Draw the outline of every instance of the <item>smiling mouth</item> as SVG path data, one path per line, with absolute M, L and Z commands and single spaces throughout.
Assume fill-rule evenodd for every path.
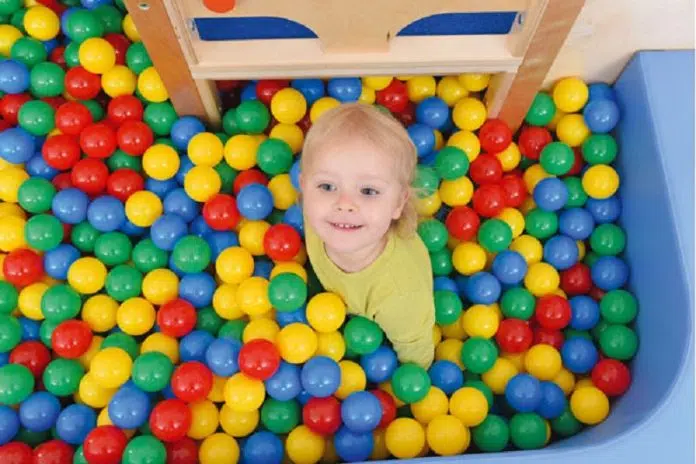
M 355 231 L 360 229 L 364 226 L 360 225 L 357 225 L 345 223 L 341 223 L 329 222 L 332 228 L 342 231 Z

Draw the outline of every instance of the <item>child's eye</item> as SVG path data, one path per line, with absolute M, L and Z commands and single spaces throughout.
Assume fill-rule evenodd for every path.
M 362 194 L 368 196 L 372 196 L 377 195 L 380 193 L 376 189 L 368 187 L 366 188 L 362 188 L 361 191 Z
M 318 185 L 318 189 L 328 192 L 332 192 L 336 190 L 336 187 L 333 185 L 329 183 L 322 183 Z

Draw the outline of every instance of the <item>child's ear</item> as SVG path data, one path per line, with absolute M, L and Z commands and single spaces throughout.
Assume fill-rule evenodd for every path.
M 401 216 L 403 211 L 411 196 L 411 189 L 404 189 L 400 196 L 399 201 L 392 217 L 393 220 L 398 220 Z

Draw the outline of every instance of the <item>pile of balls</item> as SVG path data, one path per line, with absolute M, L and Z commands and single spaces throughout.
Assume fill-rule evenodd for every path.
M 536 97 L 518 134 L 490 116 L 480 98 L 490 82 L 487 75 L 376 77 L 218 82 L 225 108 L 221 132 L 210 131 L 198 118 L 177 114 L 125 8 L 120 0 L 0 0 L 0 453 L 3 463 L 175 464 L 282 463 L 308 464 L 540 448 L 605 420 L 612 399 L 623 394 L 632 383 L 628 366 L 637 349 L 635 297 L 627 290 L 628 268 L 622 257 L 627 238 L 620 224 L 619 176 L 612 165 L 619 151 L 612 132 L 620 117 L 612 88 L 567 77 Z M 299 158 L 306 130 L 328 109 L 354 100 L 373 105 L 401 120 L 417 148 L 418 232 L 430 252 L 434 281 L 436 361 L 429 370 L 399 362 L 382 331 L 372 320 L 351 316 L 340 297 L 322 289 L 310 267 L 303 245 L 302 211 L 297 203 Z

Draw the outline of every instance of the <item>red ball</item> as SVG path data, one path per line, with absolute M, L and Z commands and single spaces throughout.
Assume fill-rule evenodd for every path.
M 448 214 L 445 221 L 445 225 L 447 228 L 450 235 L 461 241 L 468 241 L 477 236 L 478 231 L 480 224 L 480 218 L 474 210 L 467 206 L 455 206 Z
M 51 360 L 51 354 L 47 347 L 41 342 L 33 340 L 29 340 L 21 343 L 12 350 L 9 357 L 10 364 L 21 364 L 28 368 L 36 378 L 40 377 L 48 364 Z
M 89 326 L 86 322 L 78 320 L 67 320 L 60 323 L 53 331 L 51 337 L 51 345 L 55 353 L 64 358 L 75 359 L 85 354 L 91 345 L 93 335 Z
M 46 97 L 43 97 L 39 99 L 44 102 L 49 104 L 54 110 L 57 110 L 62 104 L 66 103 L 66 101 L 64 97 L 60 96 L 50 96 Z
M 57 110 L 55 114 L 55 119 L 56 127 L 64 134 L 73 135 L 77 135 L 94 121 L 91 113 L 87 107 L 83 104 L 75 101 L 70 101 L 62 104 Z
M 302 244 L 302 240 L 300 235 L 295 228 L 287 224 L 275 224 L 266 231 L 263 241 L 266 254 L 274 261 L 290 261 L 299 253 Z
M 571 307 L 567 299 L 557 295 L 551 295 L 541 296 L 537 301 L 535 309 L 535 316 L 537 321 L 541 327 L 551 330 L 559 330 L 564 328 L 569 324 L 571 317 Z
M 33 461 L 33 452 L 30 446 L 21 442 L 13 441 L 0 446 L 0 461 L 4 464 L 33 464 L 38 461 Z
M 116 149 L 117 145 L 116 133 L 113 128 L 104 123 L 98 123 L 87 126 L 80 134 L 80 146 L 85 154 L 90 157 L 103 159 L 112 155 Z
M 4 279 L 16 287 L 21 288 L 27 286 L 40 280 L 44 273 L 43 262 L 42 258 L 35 252 L 29 249 L 23 248 L 16 249 L 7 254 L 3 263 L 3 269 Z
M 241 217 L 237 207 L 235 197 L 225 194 L 216 194 L 205 202 L 202 213 L 204 220 L 208 226 L 217 231 L 226 231 L 233 230 L 237 225 Z
M 216 88 L 222 92 L 230 92 L 234 90 L 240 86 L 241 82 L 238 80 L 215 80 Z M 258 87 L 257 90 L 258 93 Z
M 484 151 L 493 154 L 498 153 L 506 149 L 512 141 L 512 132 L 506 123 L 499 119 L 489 119 L 483 124 L 479 130 L 478 136 L 480 141 L 481 147 Z
M 485 184 L 476 189 L 473 196 L 472 204 L 474 209 L 480 216 L 489 218 L 497 216 L 506 206 L 505 199 L 505 192 L 502 186 L 498 184 Z
M 74 453 L 72 447 L 63 441 L 58 439 L 54 439 L 41 444 L 34 449 L 32 464 L 64 464 L 72 462 Z M 101 464 L 102 461 L 98 461 L 89 461 L 89 463 Z M 4 462 L 3 464 L 8 464 Z
M 58 65 L 65 70 L 67 67 L 65 59 L 65 46 L 56 46 L 49 55 L 49 60 L 54 63 Z
M 96 195 L 102 193 L 105 189 L 109 174 L 108 168 L 102 160 L 95 158 L 84 158 L 77 162 L 74 166 L 71 172 L 71 179 L 73 186 L 83 191 L 89 195 Z
M 382 417 L 377 427 L 377 428 L 382 429 L 386 428 L 396 417 L 397 413 L 397 407 L 394 398 L 387 392 L 378 389 L 374 389 L 369 392 L 376 396 L 380 403 L 382 411 Z
M 153 435 L 162 441 L 169 442 L 175 442 L 185 437 L 191 425 L 192 419 L 192 415 L 190 410 L 186 403 L 179 399 L 166 399 L 156 404 L 152 410 L 149 421 L 150 428 Z
M 588 293 L 588 295 L 596 301 L 601 301 L 601 300 L 604 296 L 606 292 L 595 286 L 593 286 Z
M 297 124 L 305 134 L 307 133 L 310 128 L 312 124 L 309 111 L 307 111 L 300 121 Z
M 233 183 L 233 189 L 234 195 L 237 195 L 242 188 L 249 184 L 256 183 L 264 185 L 268 185 L 268 179 L 266 175 L 259 170 L 253 168 L 241 172 L 237 175 Z
M 274 343 L 264 339 L 255 339 L 244 344 L 239 352 L 238 361 L 240 369 L 242 372 L 250 377 L 261 380 L 266 380 L 275 374 L 280 365 L 280 354 Z
M 188 437 L 184 437 L 184 438 L 175 442 L 165 444 L 167 457 L 167 464 L 198 464 L 198 447 L 195 441 Z
M 256 85 L 256 95 L 259 101 L 260 101 L 266 105 L 270 105 L 272 97 L 279 91 L 289 86 L 289 80 L 282 80 L 266 79 L 264 80 L 259 80 Z
M 484 153 L 478 156 L 470 165 L 469 174 L 470 178 L 477 184 L 481 185 L 499 182 L 503 176 L 503 169 L 499 160 L 496 156 Z
M 74 187 L 72 183 L 71 174 L 70 172 L 64 172 L 57 175 L 53 178 L 52 183 L 58 191 L 63 190 Z
M 534 329 L 534 345 L 541 344 L 545 344 L 553 346 L 555 349 L 560 351 L 564 342 L 564 336 L 562 332 L 558 330 L 554 330 L 541 328 Z
M 303 419 L 303 423 L 313 432 L 323 436 L 330 436 L 337 432 L 340 427 L 342 422 L 341 415 L 341 407 L 339 401 L 333 396 L 323 398 L 313 397 L 304 405 L 302 413 Z
M 108 193 L 124 203 L 135 192 L 143 190 L 145 186 L 145 182 L 142 176 L 132 169 L 123 168 L 115 171 L 108 176 L 106 189 Z
M 631 373 L 627 366 L 618 360 L 605 358 L 599 361 L 594 367 L 591 374 L 593 384 L 609 396 L 619 396 L 626 392 L 631 383 Z
M 193 305 L 189 302 L 185 300 L 177 298 L 162 305 L 157 312 L 157 323 L 162 333 L 175 338 L 182 337 L 189 333 L 195 328 L 197 319 L 197 314 Z
M 580 174 L 585 164 L 581 151 L 578 147 L 573 147 L 574 159 L 574 164 L 565 176 L 574 176 Z
M 32 99 L 30 95 L 25 93 L 20 94 L 8 94 L 3 96 L 0 100 L 0 116 L 13 126 L 18 125 L 18 113 L 22 105 Z
M 521 175 L 510 173 L 504 175 L 499 184 L 503 188 L 505 205 L 512 208 L 519 208 L 524 202 L 528 195 L 525 183 Z
M 203 363 L 195 361 L 191 361 L 180 364 L 174 371 L 171 378 L 171 387 L 172 391 L 177 398 L 187 402 L 193 402 L 205 400 L 212 389 L 213 383 L 213 374 Z
M 101 90 L 101 79 L 99 75 L 91 73 L 79 65 L 68 70 L 66 73 L 64 82 L 67 93 L 75 99 L 84 100 L 90 100 L 95 98 Z
M 415 114 L 416 106 L 410 101 L 408 101 L 405 108 L 400 112 L 395 114 L 396 118 L 401 122 L 401 124 L 407 127 L 411 125 L 415 122 L 416 118 Z
M 544 127 L 534 126 L 525 126 L 520 132 L 518 139 L 518 144 L 521 154 L 528 158 L 535 160 L 539 159 L 542 149 L 553 140 L 550 131 Z
M 57 134 L 46 139 L 41 150 L 43 158 L 47 165 L 55 169 L 62 171 L 69 170 L 80 160 L 81 154 L 80 146 L 78 140 L 74 135 L 62 134 Z
M 144 113 L 143 103 L 136 97 L 132 95 L 121 95 L 109 101 L 107 108 L 107 119 L 121 125 L 124 121 L 139 121 L 143 119 Z
M 104 426 L 99 426 L 89 432 L 86 437 L 83 444 L 83 450 L 84 456 L 88 463 L 93 464 L 120 464 L 123 453 L 128 442 L 126 435 L 120 428 L 112 425 L 106 425 Z
M 408 92 L 406 84 L 395 78 L 387 87 L 382 90 L 376 92 L 376 103 L 387 108 L 394 113 L 401 113 L 407 109 L 409 101 L 408 96 Z
M 105 40 L 111 44 L 114 49 L 116 58 L 116 65 L 126 65 L 126 55 L 127 51 L 131 44 L 130 40 L 125 36 L 121 34 L 109 33 L 104 36 Z
M 579 262 L 560 273 L 560 286 L 563 291 L 570 296 L 586 294 L 591 290 L 592 286 L 591 272 L 589 266 L 583 263 Z
M 534 336 L 532 331 L 527 322 L 519 319 L 513 319 L 512 318 L 501 321 L 499 328 L 495 336 L 497 343 L 502 351 L 510 353 L 520 353 L 526 351 L 532 344 Z
M 117 134 L 117 139 L 119 148 L 130 155 L 139 156 L 143 154 L 149 147 L 153 145 L 154 139 L 154 135 L 152 129 L 145 123 L 141 121 L 124 121 L 118 129 Z

